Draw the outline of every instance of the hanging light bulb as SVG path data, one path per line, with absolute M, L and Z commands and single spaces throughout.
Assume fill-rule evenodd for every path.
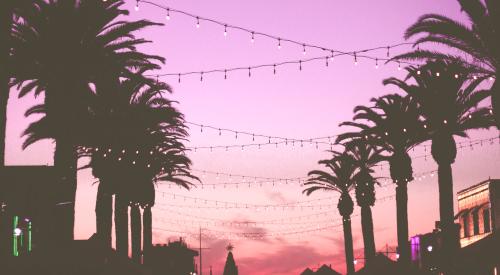
M 419 70 L 417 70 L 417 75 L 420 75 L 421 73 L 421 71 Z
M 358 53 L 354 52 L 354 65 L 356 65 L 357 67 L 358 63 L 357 58 L 357 54 Z
M 400 72 L 401 68 L 401 64 L 402 63 L 398 62 L 398 69 Z
M 458 74 L 455 74 L 454 76 L 457 80 L 458 78 Z
M 136 3 L 135 8 L 134 6 L 135 11 L 139 11 L 139 0 L 137 0 Z
M 166 20 L 170 20 L 171 19 L 170 16 L 170 10 L 168 7 L 167 10 Z
M 227 34 L 227 25 L 225 25 L 224 28 L 224 35 L 226 38 Z
M 436 76 L 439 77 L 440 75 L 440 73 L 438 72 L 436 72 Z
M 282 39 L 278 38 L 278 49 L 281 49 L 281 40 Z
M 196 26 L 196 28 L 200 28 L 200 24 L 199 17 L 196 17 L 197 21 Z
M 378 59 L 375 59 L 375 64 L 376 62 L 375 67 L 375 69 L 378 69 L 379 67 L 378 63 Z
M 306 47 L 304 43 L 303 46 L 303 55 L 306 55 Z
M 273 67 L 273 74 L 276 74 L 276 64 L 274 64 Z
M 252 32 L 251 35 L 251 43 L 254 43 L 255 39 L 254 36 L 254 32 Z
M 248 67 L 248 76 L 251 77 L 251 67 Z

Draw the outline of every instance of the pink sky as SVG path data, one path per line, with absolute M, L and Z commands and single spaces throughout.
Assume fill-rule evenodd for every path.
M 270 135 L 299 138 L 333 135 L 342 132 L 338 127 L 339 122 L 351 119 L 353 106 L 369 103 L 370 98 L 399 91 L 381 84 L 384 78 L 405 75 L 394 65 L 382 66 L 375 71 L 373 61 L 362 60 L 354 67 L 352 57 L 338 57 L 328 68 L 321 62 L 304 64 L 301 72 L 297 66 L 281 67 L 274 76 L 271 69 L 253 70 L 251 79 L 246 72 L 231 73 L 225 81 L 223 75 L 205 75 L 202 83 L 198 75 L 184 77 L 179 85 L 176 77 L 164 79 L 175 88 L 173 98 L 179 101 L 179 108 L 190 122 Z M 174 0 L 157 2 L 198 15 L 282 37 L 349 51 L 402 42 L 402 35 L 406 27 L 424 13 L 435 12 L 462 19 L 458 4 L 454 0 L 438 1 L 431 0 L 411 1 L 386 0 L 374 1 L 287 1 Z M 248 33 L 230 30 L 226 38 L 220 26 L 202 22 L 198 30 L 194 19 L 171 13 L 171 21 L 166 21 L 164 11 L 142 4 L 139 12 L 132 11 L 135 1 L 127 0 L 132 19 L 147 18 L 167 25 L 143 31 L 140 35 L 155 42 L 144 48 L 149 52 L 164 56 L 167 60 L 162 72 L 205 71 L 210 69 L 255 65 L 303 58 L 301 47 L 283 43 L 280 51 L 275 41 L 259 36 L 252 45 Z M 221 274 L 226 256 L 225 246 L 231 241 L 236 247 L 233 253 L 242 275 L 298 274 L 307 267 L 330 264 L 339 271 L 345 271 L 342 231 L 340 227 L 327 231 L 260 240 L 203 239 L 203 246 L 211 249 L 204 251 L 203 270 L 207 275 L 209 266 L 213 266 L 214 274 Z M 260 149 L 199 151 L 190 153 L 195 169 L 253 176 L 288 178 L 305 176 L 310 169 L 318 168 L 317 161 L 329 157 L 325 147 L 303 146 L 270 146 Z M 300 221 L 308 228 L 325 225 L 325 221 L 339 219 L 335 200 L 329 209 L 255 211 L 199 209 L 203 203 L 157 194 L 157 202 L 179 206 L 170 208 L 171 212 L 154 209 L 154 228 L 186 232 L 189 245 L 196 248 L 199 241 L 188 233 L 196 233 L 201 219 L 174 214 L 180 212 L 193 216 L 229 221 L 238 220 L 262 221 L 330 212 L 322 216 Z M 264 184 L 268 187 L 203 189 L 197 188 L 188 191 L 160 186 L 168 194 L 176 194 L 205 199 L 254 204 L 274 204 L 334 196 L 335 194 L 316 193 L 307 198 L 301 194 L 302 188 L 296 185 L 274 187 Z M 22 152 L 20 135 L 28 122 L 21 114 L 35 102 L 27 98 L 20 101 L 12 94 L 9 109 L 7 159 L 8 164 L 51 164 L 53 147 L 50 141 L 41 142 Z M 500 150 L 498 144 L 460 150 L 454 167 L 455 192 L 490 177 L 499 178 Z M 409 201 L 410 235 L 432 231 L 438 214 L 437 176 L 409 184 Z M 79 173 L 77 204 L 76 238 L 88 238 L 95 230 L 94 212 L 96 185 L 88 170 Z M 373 209 L 377 250 L 396 245 L 395 200 L 379 201 Z M 222 134 L 193 127 L 189 146 L 203 146 L 252 143 L 251 137 Z M 290 232 L 298 227 L 289 223 L 281 226 L 269 225 L 246 229 L 217 225 L 201 226 L 213 231 Z M 362 240 L 359 217 L 353 217 L 354 255 L 362 257 Z M 437 169 L 432 159 L 414 159 L 414 172 L 419 173 Z M 154 234 L 154 243 L 177 239 L 179 235 L 157 230 Z M 496 130 L 471 133 L 472 138 L 484 138 L 499 135 Z M 204 183 L 228 182 L 229 177 L 206 176 Z M 394 194 L 394 187 L 376 190 L 379 198 Z M 323 52 L 308 50 L 307 56 L 322 56 Z M 424 155 L 423 147 L 411 154 Z M 375 54 L 384 58 L 385 50 Z M 389 175 L 385 167 L 379 174 Z M 182 226 L 176 222 L 188 222 Z

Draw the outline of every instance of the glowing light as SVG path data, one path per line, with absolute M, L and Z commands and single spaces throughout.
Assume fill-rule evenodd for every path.
M 420 75 L 421 73 L 421 71 L 419 69 L 417 72 L 417 75 Z
M 134 11 L 139 11 L 139 7 L 138 3 L 137 3 L 134 8 L 136 10 Z
M 281 39 L 278 39 L 278 49 L 281 49 Z
M 252 32 L 251 35 L 251 43 L 254 43 L 255 39 L 254 36 L 254 32 Z
M 429 252 L 432 252 L 433 250 L 433 248 L 430 244 L 427 248 L 428 253 Z
M 200 24 L 199 17 L 195 18 L 197 19 L 196 28 L 200 28 Z
M 19 228 L 15 228 L 14 231 L 14 235 L 16 236 L 20 236 L 22 232 L 23 231 Z
M 440 73 L 438 72 L 436 72 L 436 76 L 439 77 L 440 75 Z
M 303 55 L 306 55 L 306 47 L 304 43 L 303 46 Z
M 456 74 L 454 75 L 457 80 L 458 78 L 458 74 Z
M 375 62 L 375 69 L 378 69 L 379 67 L 378 63 L 378 59 L 376 59 Z
M 170 16 L 170 9 L 167 9 L 167 11 L 166 20 L 170 20 L 171 19 Z
M 358 260 L 356 259 L 354 259 L 353 263 L 356 265 L 358 262 Z
M 225 25 L 224 28 L 224 35 L 226 38 L 227 34 L 227 25 Z

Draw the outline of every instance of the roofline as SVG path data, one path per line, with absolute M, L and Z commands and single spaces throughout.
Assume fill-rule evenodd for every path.
M 500 179 L 490 179 L 492 178 L 488 179 L 476 184 L 461 190 L 457 192 L 457 196 L 462 194 L 471 190 L 487 183 L 489 183 L 496 182 L 496 181 L 500 182 Z

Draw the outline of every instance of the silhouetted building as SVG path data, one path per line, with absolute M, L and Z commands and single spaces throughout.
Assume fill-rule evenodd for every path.
M 412 265 L 420 269 L 430 271 L 437 274 L 439 270 L 439 257 L 442 246 L 442 242 L 441 233 L 438 229 L 434 229 L 434 231 L 430 233 L 417 235 L 410 237 L 411 259 Z
M 47 166 L 7 166 L 0 169 L 0 257 L 7 257 L 12 256 L 16 257 L 26 255 L 32 251 L 41 248 L 46 249 L 52 245 L 57 239 L 57 213 L 58 207 L 67 207 L 58 201 L 58 190 L 54 179 L 54 168 Z
M 460 233 L 460 241 L 461 247 L 465 247 L 484 238 L 500 229 L 500 179 L 489 179 L 480 183 L 460 191 L 457 193 L 458 205 L 458 214 L 454 217 L 459 220 L 461 226 Z
M 331 268 L 331 265 L 325 265 L 325 264 L 321 266 L 314 274 L 319 275 L 341 275 L 341 274 Z
M 309 268 L 307 268 L 299 275 L 313 275 L 315 274 L 314 271 Z
M 198 251 L 190 249 L 181 237 L 180 240 L 161 245 L 154 245 L 148 254 L 144 255 L 148 269 L 150 269 L 153 275 L 166 275 L 191 274 L 196 272 L 195 268 L 194 257 L 198 256 Z
M 309 268 L 307 268 L 299 275 L 339 275 L 341 274 L 332 269 L 331 265 L 328 265 L 324 264 L 315 271 Z
M 401 265 L 394 261 L 389 258 L 382 253 L 378 253 L 370 263 L 371 264 L 362 268 L 355 273 L 358 275 L 404 275 L 428 275 L 431 274 L 427 271 L 419 269 L 413 266 L 409 266 Z

